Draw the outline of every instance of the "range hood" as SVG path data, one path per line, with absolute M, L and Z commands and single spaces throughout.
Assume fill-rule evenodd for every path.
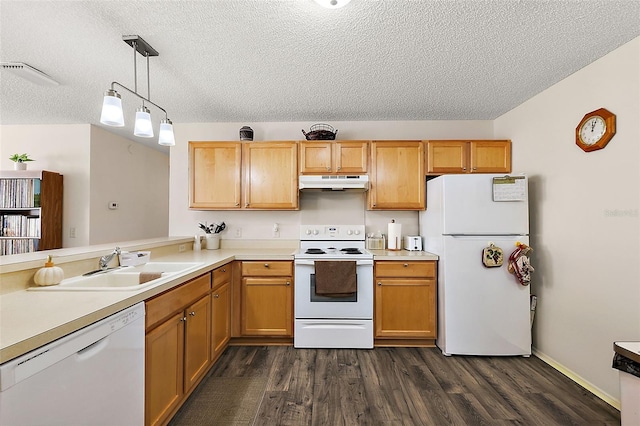
M 299 178 L 299 190 L 305 190 L 328 191 L 354 191 L 363 192 L 368 190 L 369 186 L 369 179 L 368 175 L 353 175 L 349 176 L 325 175 L 301 175 Z

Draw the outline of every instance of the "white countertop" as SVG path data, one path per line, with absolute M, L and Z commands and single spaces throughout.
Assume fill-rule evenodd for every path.
M 369 250 L 374 256 L 374 260 L 382 260 L 419 261 L 437 260 L 440 258 L 438 256 L 429 252 L 423 251 L 416 251 L 400 250 L 396 251 L 390 250 Z
M 640 363 L 640 341 L 630 341 L 628 342 L 614 342 L 614 351 L 619 354 L 637 363 Z
M 186 274 L 177 276 L 171 280 L 143 290 L 135 291 L 110 291 L 106 292 L 90 291 L 17 291 L 0 295 L 0 364 L 73 332 L 139 302 L 161 293 L 175 286 L 234 260 L 293 260 L 293 254 L 296 249 L 288 248 L 233 248 L 216 250 L 187 251 L 156 258 L 152 261 L 191 262 L 202 262 L 201 267 Z M 438 256 L 425 252 L 373 250 L 374 260 L 437 260 Z

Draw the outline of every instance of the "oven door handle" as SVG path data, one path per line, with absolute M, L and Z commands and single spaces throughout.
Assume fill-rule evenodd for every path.
M 315 260 L 307 259 L 295 259 L 294 262 L 295 265 L 299 265 L 314 266 L 315 264 Z M 373 260 L 367 259 L 358 259 L 360 260 L 355 260 L 356 262 L 356 266 L 360 266 L 373 265 Z M 340 259 L 337 261 L 350 261 L 352 260 L 344 259 Z M 336 259 L 326 259 L 333 261 L 338 260 Z

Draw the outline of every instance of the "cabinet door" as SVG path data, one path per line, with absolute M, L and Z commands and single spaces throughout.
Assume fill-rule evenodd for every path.
M 436 280 L 430 279 L 378 278 L 376 282 L 375 325 L 375 337 L 412 338 L 436 338 Z
M 300 174 L 325 174 L 330 173 L 335 170 L 332 170 L 332 142 L 300 142 L 299 148 L 300 170 Z
M 292 294 L 291 277 L 279 277 L 269 278 L 247 277 L 242 279 L 242 334 L 257 336 L 282 336 L 291 337 L 293 323 L 292 310 Z
M 221 285 L 214 290 L 211 296 L 212 304 L 212 337 L 211 356 L 212 362 L 216 360 L 224 350 L 230 339 L 231 302 L 230 283 L 226 282 Z
M 470 142 L 470 153 L 471 173 L 511 173 L 511 141 L 505 140 L 488 141 L 474 141 Z
M 209 364 L 210 357 L 209 353 L 211 344 L 211 304 L 209 296 L 207 295 L 187 308 L 185 311 L 185 362 L 184 381 L 185 393 L 191 388 L 206 371 Z
M 274 142 L 258 143 L 255 142 L 244 144 L 244 183 L 245 209 L 298 210 L 298 179 L 297 156 L 297 142 Z
M 334 171 L 339 174 L 363 174 L 367 172 L 368 156 L 368 142 L 362 141 L 337 141 L 334 146 Z
M 467 141 L 427 141 L 427 174 L 468 173 L 469 145 Z
M 184 316 L 182 312 L 173 316 L 150 332 L 146 334 L 145 367 L 145 425 L 164 424 L 166 418 L 180 402 L 183 395 L 183 364 L 184 342 Z
M 228 142 L 189 142 L 189 163 L 190 193 L 189 207 L 194 208 L 219 209 L 233 209 L 240 208 L 241 196 L 241 143 Z
M 395 210 L 423 210 L 425 206 L 425 189 L 424 156 L 423 145 L 421 141 L 372 141 L 371 146 L 371 168 L 370 173 L 371 187 L 368 193 L 368 203 L 369 209 Z

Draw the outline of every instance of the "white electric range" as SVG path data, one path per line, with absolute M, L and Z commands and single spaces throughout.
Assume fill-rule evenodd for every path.
M 295 275 L 295 300 L 294 313 L 295 317 L 294 340 L 294 348 L 373 348 L 373 255 L 365 249 L 365 225 L 302 225 L 300 232 L 300 250 L 294 255 Z M 316 262 L 322 261 L 355 262 L 357 290 L 355 293 L 327 296 L 315 294 L 315 272 Z

